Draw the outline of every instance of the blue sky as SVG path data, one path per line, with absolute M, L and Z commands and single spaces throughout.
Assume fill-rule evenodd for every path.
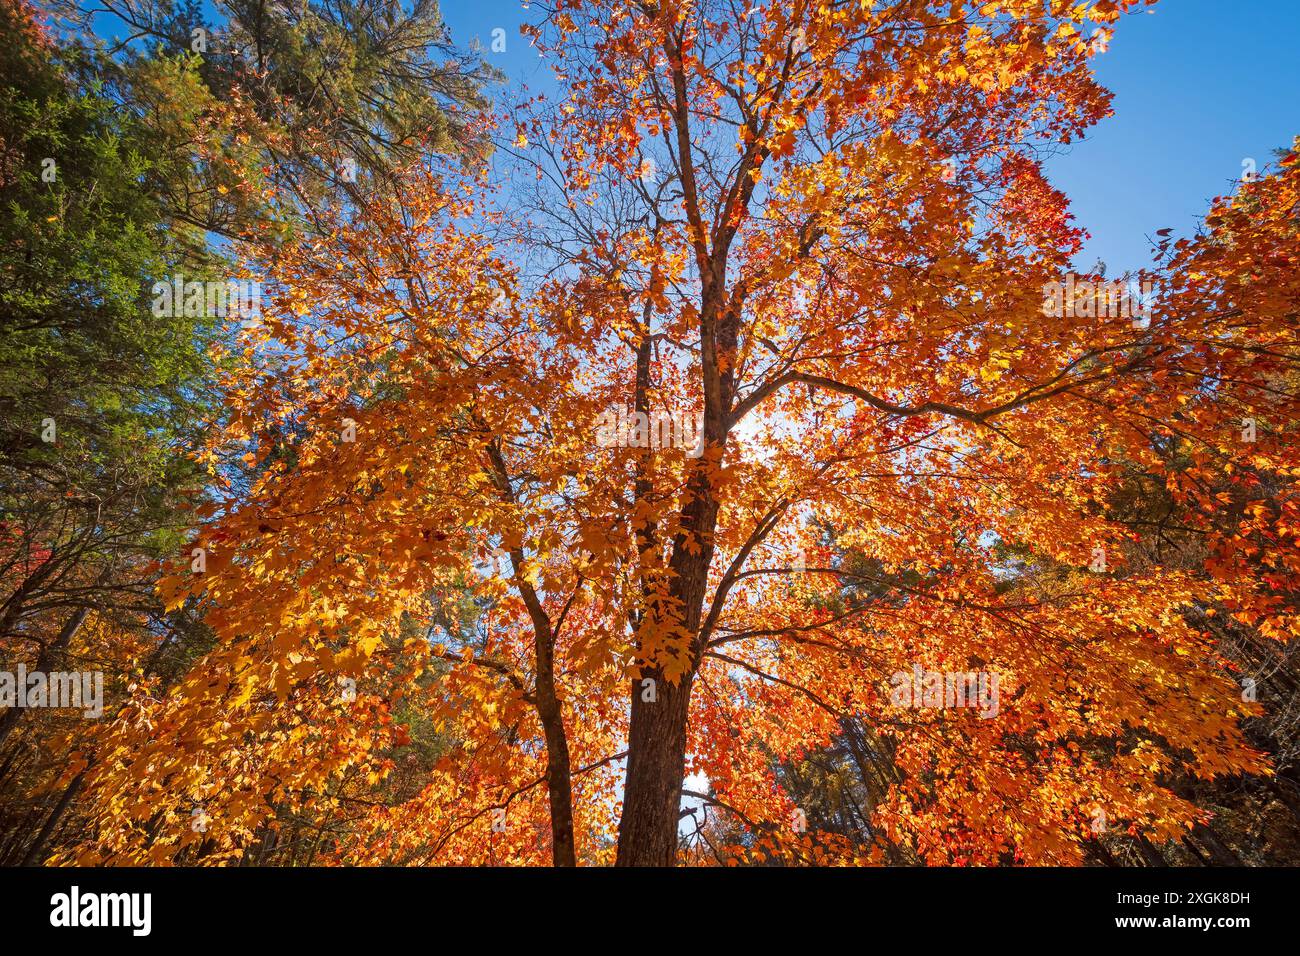
M 1150 238 L 1158 229 L 1173 228 L 1178 235 L 1192 232 L 1212 197 L 1229 191 L 1242 172 L 1242 160 L 1253 157 L 1260 170 L 1300 132 L 1300 0 L 1164 0 L 1150 11 L 1123 17 L 1107 52 L 1095 61 L 1099 78 L 1115 93 L 1114 114 L 1047 166 L 1054 183 L 1071 197 L 1077 220 L 1093 237 L 1077 260 L 1085 269 L 1101 258 L 1112 276 L 1150 262 Z M 487 57 L 514 82 L 524 81 L 536 89 L 548 86 L 548 66 L 518 33 L 519 25 L 538 13 L 513 0 L 443 0 L 443 11 L 456 43 L 465 44 L 478 37 Z M 491 52 L 492 30 L 505 29 L 506 52 Z
M 1086 267 L 1101 257 L 1112 275 L 1150 262 L 1150 235 L 1167 226 L 1182 235 L 1193 230 L 1212 197 L 1228 192 L 1241 175 L 1243 159 L 1252 157 L 1260 168 L 1274 161 L 1274 149 L 1288 146 L 1300 130 L 1300 0 L 1164 0 L 1149 13 L 1122 18 L 1108 51 L 1095 61 L 1099 79 L 1114 92 L 1114 116 L 1093 128 L 1087 139 L 1048 165 L 1053 182 L 1070 196 L 1077 219 L 1094 237 L 1078 260 Z

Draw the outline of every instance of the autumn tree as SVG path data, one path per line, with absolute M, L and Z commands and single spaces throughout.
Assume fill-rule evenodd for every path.
M 396 170 L 433 151 L 478 155 L 483 144 L 467 118 L 484 104 L 482 86 L 493 74 L 452 47 L 435 5 L 348 4 L 261 15 L 234 5 L 218 27 L 201 21 L 193 5 L 115 3 L 108 8 L 6 3 L 0 13 L 6 42 L 0 65 L 0 199 L 5 207 L 0 310 L 0 655 L 9 671 L 20 663 L 39 672 L 76 666 L 105 672 L 109 700 L 120 700 L 135 682 L 155 692 L 175 685 L 210 643 L 210 632 L 188 607 L 166 611 L 155 595 L 159 557 L 176 555 L 204 484 L 192 456 L 202 428 L 215 418 L 209 345 L 227 332 L 208 300 L 196 310 L 158 307 L 156 282 L 219 282 L 231 279 L 238 242 L 257 242 L 265 250 L 297 230 L 309 232 L 318 206 L 346 207 L 376 194 L 392 204 Z M 0 714 L 0 859 L 36 862 L 81 811 L 78 791 L 99 750 L 94 723 L 8 705 Z M 116 10 L 127 29 L 94 36 Z
M 1043 825 L 1079 808 L 1068 738 L 1077 733 L 1118 733 L 1134 717 L 1116 698 L 1088 702 L 1063 650 L 1045 651 L 1068 635 L 1093 681 L 1136 698 L 1134 665 L 1176 668 L 1179 633 L 1172 611 L 1190 596 L 1083 570 L 1065 590 L 1017 605 L 998 599 L 993 543 L 1021 545 L 1082 570 L 1123 537 L 1089 502 L 1103 499 L 1119 449 L 1147 460 L 1164 427 L 1187 433 L 1185 404 L 1202 388 L 1263 388 L 1276 359 L 1248 351 L 1285 333 L 1278 287 L 1243 327 L 1212 305 L 1195 269 L 1177 270 L 1149 328 L 1123 318 L 1044 316 L 1042 291 L 1066 269 L 1081 237 L 1038 163 L 1042 148 L 1070 141 L 1109 107 L 1086 64 L 1125 4 L 1050 4 L 1048 14 L 1015 4 L 901 4 L 870 11 L 803 7 L 742 11 L 727 5 L 561 5 L 551 20 L 575 96 L 562 132 L 569 181 L 579 192 L 594 168 L 647 182 L 647 227 L 608 238 L 615 251 L 588 249 L 583 265 L 648 318 L 637 344 L 653 342 L 702 408 L 707 451 L 673 484 L 637 497 L 646 514 L 638 555 L 646 568 L 637 631 L 620 863 L 671 863 L 686 754 L 736 738 L 737 723 L 772 721 L 788 747 L 824 733 L 835 710 L 865 706 L 863 682 L 832 677 L 919 659 L 931 645 L 950 670 L 997 667 L 1022 707 L 1014 731 L 999 721 L 976 722 L 936 747 L 914 733 L 898 822 L 916 828 L 930 859 L 952 859 L 943 834 L 970 790 L 1001 792 L 1000 806 L 1024 806 L 1029 793 L 1061 804 L 982 839 L 981 853 L 1031 840 L 1041 853 L 1063 852 Z M 904 600 L 825 607 L 826 599 L 778 603 L 767 583 L 789 569 L 791 551 L 808 555 L 806 582 L 842 581 L 852 573 L 816 562 L 821 528 L 879 562 L 889 578 L 911 569 L 919 578 Z M 1189 707 L 1149 732 L 1190 743 L 1203 732 L 1234 768 L 1253 765 L 1240 741 L 1201 718 L 1212 685 L 1188 686 Z M 708 659 L 758 678 L 776 699 L 754 708 L 752 685 L 711 718 L 707 690 L 692 736 L 692 686 Z M 1234 405 L 1221 393 L 1195 437 L 1217 449 L 1237 436 Z M 1037 768 L 1013 781 L 985 776 L 1016 748 Z M 1249 599 L 1276 602 L 1268 586 L 1224 568 Z M 1141 817 L 1136 803 L 1097 791 L 1117 819 Z M 746 427 L 768 431 L 759 455 L 737 448 Z M 646 676 L 661 686 L 653 704 L 639 693 Z M 1177 815 L 1172 801 L 1149 813 L 1150 823 Z M 1227 698 L 1216 709 L 1228 725 L 1240 705 Z M 1242 351 L 1217 345 L 1231 327 Z

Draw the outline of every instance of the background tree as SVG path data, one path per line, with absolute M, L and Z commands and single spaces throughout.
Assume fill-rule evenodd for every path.
M 5 211 L 0 238 L 0 329 L 0 645 L 7 668 L 24 661 L 31 670 L 102 669 L 109 673 L 109 691 L 132 657 L 165 630 L 146 565 L 179 546 L 189 495 L 199 487 L 198 471 L 184 455 L 210 410 L 204 380 L 211 368 L 204 354 L 215 327 L 205 316 L 153 315 L 148 291 L 155 280 L 185 264 L 194 279 L 212 275 L 214 259 L 194 256 L 183 230 L 167 230 L 161 202 L 137 186 L 152 168 L 157 142 L 143 126 L 125 120 L 107 97 L 69 82 L 67 62 L 25 4 L 7 2 L 0 11 L 8 41 L 0 58 L 0 146 L 5 160 L 0 195 Z M 51 746 L 62 723 L 42 712 L 31 716 L 22 739 L 12 739 L 28 711 L 8 707 L 0 717 L 0 749 L 9 853 L 20 859 L 43 842 L 42 823 L 58 820 L 62 788 L 35 802 L 26 796 L 31 786 L 70 779 L 66 748 Z M 36 826 L 15 825 L 32 812 L 39 815 Z
M 479 58 L 454 47 L 435 0 L 419 0 L 409 5 L 352 0 L 303 3 L 232 2 L 215 4 L 211 21 L 197 3 L 111 1 L 93 6 L 71 3 L 61 6 L 67 19 L 115 38 L 103 44 L 97 68 L 122 107 L 155 130 L 171 160 L 153 186 L 167 198 L 173 216 L 221 236 L 266 238 L 265 229 L 288 221 L 308 225 L 328 203 L 355 203 L 381 192 L 395 201 L 396 173 L 434 153 L 480 157 L 489 146 L 476 119 L 489 104 L 483 88 L 500 77 Z
M 394 202 L 394 171 L 434 150 L 478 150 L 461 110 L 477 109 L 484 72 L 451 50 L 433 4 L 407 14 L 386 5 L 355 5 L 318 15 L 282 10 L 257 22 L 269 34 L 250 38 L 267 54 L 256 70 L 243 68 L 237 51 L 193 47 L 187 33 L 196 10 L 151 6 L 145 31 L 111 46 L 62 24 L 39 24 L 36 7 L 5 4 L 0 142 L 5 160 L 0 195 L 5 207 L 0 363 L 0 582 L 0 639 L 5 663 L 43 671 L 73 666 L 105 671 L 109 701 L 121 701 L 130 685 L 162 689 L 179 681 L 211 636 L 186 608 L 168 614 L 156 598 L 157 558 L 178 555 L 207 481 L 190 454 L 219 410 L 211 404 L 212 346 L 228 332 L 218 315 L 155 310 L 154 282 L 231 279 L 240 243 L 275 243 L 311 218 L 317 205 L 356 203 L 368 190 Z M 0 754 L 6 860 L 36 862 L 61 833 L 83 825 L 80 788 L 101 747 L 88 724 L 14 707 L 0 716 Z M 339 138 L 370 150 L 357 163 L 358 177 L 339 162 Z M 371 23 L 341 46 L 345 22 Z M 347 89 L 320 87 L 321 78 L 342 81 Z

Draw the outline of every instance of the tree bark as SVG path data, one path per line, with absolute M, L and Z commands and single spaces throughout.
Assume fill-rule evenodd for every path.
M 624 803 L 619 829 L 616 866 L 672 866 L 676 862 L 681 792 L 685 766 L 686 728 L 689 706 L 690 686 L 687 679 L 675 686 L 667 683 L 660 670 L 646 675 L 656 681 L 656 701 L 642 701 L 641 679 L 633 680 L 631 719 Z
M 537 711 L 542 724 L 547 746 L 547 785 L 550 810 L 552 841 L 552 865 L 557 866 L 576 867 L 576 855 L 573 825 L 570 758 L 560 705 L 557 699 L 554 682 L 553 636 L 548 633 L 545 638 L 537 640 Z

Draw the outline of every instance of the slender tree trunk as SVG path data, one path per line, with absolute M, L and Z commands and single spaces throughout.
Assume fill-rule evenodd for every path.
M 83 783 L 86 771 L 82 770 L 70 783 L 65 789 L 64 793 L 46 821 L 36 839 L 27 852 L 22 862 L 21 866 L 33 866 L 38 864 L 43 857 L 46 844 L 51 834 Z
M 54 659 L 55 655 L 65 650 L 89 613 L 90 607 L 82 607 L 77 609 L 58 635 L 54 642 L 42 648 L 35 665 L 32 671 L 47 671 Z M 25 709 L 16 706 L 6 709 L 0 717 L 0 744 L 2 744 L 17 725 Z M 17 688 L 18 693 L 22 694 L 25 688 Z
M 1112 855 L 1100 840 L 1094 839 L 1087 841 L 1084 845 L 1086 854 L 1096 860 L 1102 865 L 1108 867 L 1116 867 L 1118 864 Z
M 1239 867 L 1245 865 L 1239 855 L 1222 841 L 1210 826 L 1203 824 L 1198 824 L 1192 831 L 1193 838 L 1208 850 L 1214 865 L 1218 866 Z
M 570 758 L 561 705 L 556 691 L 554 653 L 557 634 L 534 587 L 522 574 L 525 558 L 522 548 L 514 547 L 509 552 L 514 580 L 533 624 L 535 655 L 535 707 L 546 739 L 547 761 L 546 775 L 552 836 L 552 862 L 554 866 L 576 866 L 576 852 L 573 825 Z M 515 495 L 504 456 L 498 447 L 494 446 L 487 450 L 494 470 L 492 477 L 506 500 L 515 503 Z
M 1182 841 L 1183 846 L 1194 856 L 1202 866 L 1210 866 L 1210 861 L 1196 844 L 1196 842 L 1189 837 L 1185 837 Z
M 553 647 L 550 639 L 537 642 L 537 710 L 543 727 L 547 750 L 547 782 L 552 834 L 552 862 L 554 866 L 576 867 L 576 853 L 573 828 L 570 758 L 561 710 L 556 694 L 554 680 Z
M 1168 862 L 1158 848 L 1153 845 L 1145 836 L 1139 833 L 1136 837 L 1136 842 L 1144 858 L 1149 866 L 1158 867 L 1168 867 Z
M 2 763 L 0 763 L 0 781 L 4 781 L 7 777 L 12 767 L 16 764 L 23 748 L 22 749 L 21 744 L 10 749 Z

